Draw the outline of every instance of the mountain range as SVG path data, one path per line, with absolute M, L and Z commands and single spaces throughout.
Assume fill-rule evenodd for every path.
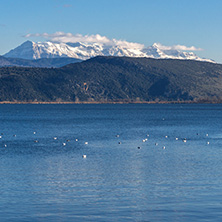
M 204 62 L 189 60 L 163 59 L 138 58 L 122 57 L 109 57 L 100 56 L 84 61 L 70 64 L 60 68 L 39 68 L 17 67 L 6 67 L 0 68 L 0 101 L 19 102 L 212 102 L 222 102 L 222 65 L 208 62 Z
M 85 60 L 89 59 L 93 57 L 100 56 L 137 57 L 153 58 L 160 59 L 171 59 L 194 60 L 201 61 L 214 62 L 213 60 L 201 58 L 196 55 L 192 52 L 182 51 L 170 48 L 164 47 L 161 44 L 155 43 L 151 46 L 147 47 L 132 47 L 132 44 L 118 44 L 118 42 L 114 44 L 95 43 L 89 43 L 79 42 L 71 43 L 45 42 L 39 42 L 27 41 L 22 44 L 14 49 L 11 50 L 3 56 L 7 58 L 16 58 L 30 60 L 34 60 L 46 58 L 51 58 L 49 59 L 58 58 L 73 58 L 81 60 Z

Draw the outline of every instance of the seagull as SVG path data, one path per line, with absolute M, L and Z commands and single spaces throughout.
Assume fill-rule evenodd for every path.
M 63 143 L 63 146 L 66 146 L 66 143 Z
M 178 140 L 177 136 L 176 139 L 177 140 Z
M 78 140 L 79 139 L 75 139 L 76 143 Z
M 208 140 L 207 144 L 209 145 L 210 143 Z
M 164 149 L 167 147 L 163 146 L 163 150 Z
M 82 158 L 86 158 L 86 157 L 85 153 L 83 156 L 82 154 Z
M 85 142 L 86 146 L 88 143 L 89 142 Z
M 57 137 L 54 137 L 54 140 L 57 140 Z

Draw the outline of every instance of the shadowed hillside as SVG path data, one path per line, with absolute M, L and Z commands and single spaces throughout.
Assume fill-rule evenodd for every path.
M 41 68 L 31 68 L 9 67 L 0 69 L 0 101 L 47 102 L 94 102 L 153 102 L 170 102 L 174 101 L 187 102 L 222 102 L 222 65 L 212 63 L 187 60 L 163 60 L 144 58 L 110 57 L 97 57 L 80 63 L 71 64 L 64 67 L 55 69 Z

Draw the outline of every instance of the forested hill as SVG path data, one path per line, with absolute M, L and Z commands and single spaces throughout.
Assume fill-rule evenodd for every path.
M 222 102 L 222 65 L 218 64 L 188 60 L 155 59 L 145 58 L 111 57 L 97 57 L 80 63 L 71 64 L 61 68 L 30 68 L 12 67 L 0 68 L 0 101 L 35 102 L 154 102 L 170 102 L 174 101 L 183 102 Z

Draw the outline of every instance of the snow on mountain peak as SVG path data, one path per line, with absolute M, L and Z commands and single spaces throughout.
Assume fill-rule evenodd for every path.
M 182 50 L 188 50 L 192 49 L 197 50 L 202 50 L 200 49 L 196 49 L 193 45 L 192 47 L 188 47 L 180 45 L 170 46 L 165 46 L 159 43 L 154 43 L 152 46 L 146 47 L 142 44 L 113 39 L 109 41 L 109 39 L 99 35 L 96 35 L 91 38 L 87 37 L 87 41 L 65 42 L 52 41 L 40 42 L 27 41 L 22 44 L 16 48 L 10 51 L 3 56 L 7 57 L 29 59 L 51 58 L 68 57 L 84 60 L 97 56 L 117 56 L 138 57 L 142 57 L 164 59 L 186 59 L 202 61 L 215 62 L 209 59 L 203 59 L 199 57 L 192 52 L 184 51 Z M 97 42 L 94 40 L 98 40 Z

